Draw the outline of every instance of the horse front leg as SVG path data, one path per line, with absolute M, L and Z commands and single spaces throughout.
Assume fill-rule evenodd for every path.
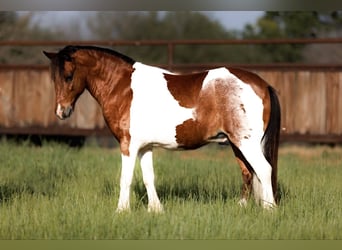
M 163 211 L 163 209 L 159 199 L 155 188 L 154 179 L 153 161 L 152 148 L 149 148 L 142 150 L 139 154 L 140 159 L 140 163 L 142 171 L 144 184 L 146 188 L 148 197 L 148 212 L 154 212 L 158 213 Z
M 128 155 L 123 153 L 121 155 L 122 161 L 122 165 L 120 183 L 120 192 L 117 210 L 115 211 L 119 212 L 128 211 L 130 210 L 130 189 L 132 181 L 134 170 L 137 153 L 134 151 L 130 150 L 129 154 Z

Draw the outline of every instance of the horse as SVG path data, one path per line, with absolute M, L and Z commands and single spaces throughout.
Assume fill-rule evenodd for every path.
M 267 209 L 277 207 L 277 165 L 281 115 L 279 102 L 275 89 L 254 73 L 238 68 L 220 67 L 199 72 L 186 74 L 176 74 L 162 68 L 142 63 L 111 49 L 92 46 L 69 45 L 56 52 L 43 52 L 50 61 L 51 76 L 55 90 L 55 111 L 58 118 L 66 119 L 72 114 L 78 97 L 87 89 L 100 105 L 107 125 L 120 145 L 121 161 L 120 193 L 117 208 L 117 212 L 130 211 L 130 190 L 136 159 L 140 159 L 144 185 L 147 191 L 149 212 L 162 212 L 163 208 L 157 194 L 154 181 L 153 158 L 153 148 L 158 147 L 175 150 L 186 150 L 195 149 L 212 142 L 230 144 L 242 173 L 243 184 L 239 204 L 244 207 L 252 192 L 257 203 Z

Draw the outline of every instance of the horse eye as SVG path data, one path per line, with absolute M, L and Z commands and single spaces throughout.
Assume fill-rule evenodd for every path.
M 65 79 L 66 82 L 71 82 L 73 79 L 73 75 L 68 75 L 70 76 L 66 76 Z

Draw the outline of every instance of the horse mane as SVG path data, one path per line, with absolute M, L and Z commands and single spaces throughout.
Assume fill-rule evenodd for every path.
M 67 61 L 68 59 L 72 54 L 79 50 L 90 50 L 102 52 L 119 58 L 123 60 L 128 63 L 133 65 L 135 62 L 135 60 L 129 57 L 114 50 L 107 48 L 98 47 L 94 46 L 88 46 L 72 45 L 68 45 L 61 50 L 60 49 L 59 54 L 63 56 Z
M 131 58 L 116 51 L 112 50 L 108 48 L 104 48 L 93 46 L 70 45 L 68 45 L 59 51 L 57 55 L 53 61 L 52 59 L 51 70 L 51 76 L 54 81 L 56 77 L 56 70 L 58 70 L 60 75 L 64 74 L 63 73 L 64 68 L 63 68 L 65 61 L 69 61 L 73 60 L 71 58 L 72 54 L 73 54 L 79 50 L 88 50 L 97 51 L 108 54 L 121 59 L 129 64 L 133 65 L 135 62 L 135 60 Z

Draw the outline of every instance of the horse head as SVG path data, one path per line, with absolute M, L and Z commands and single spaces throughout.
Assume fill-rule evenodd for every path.
M 86 84 L 85 74 L 81 72 L 84 68 L 78 65 L 79 63 L 77 59 L 77 49 L 72 46 L 68 46 L 63 49 L 57 53 L 51 52 L 42 52 L 51 60 L 51 73 L 52 79 L 54 83 L 55 88 L 56 102 L 55 108 L 57 117 L 61 119 L 65 119 L 69 117 L 72 113 L 74 109 L 75 104 L 78 98 L 83 92 L 85 88 Z

